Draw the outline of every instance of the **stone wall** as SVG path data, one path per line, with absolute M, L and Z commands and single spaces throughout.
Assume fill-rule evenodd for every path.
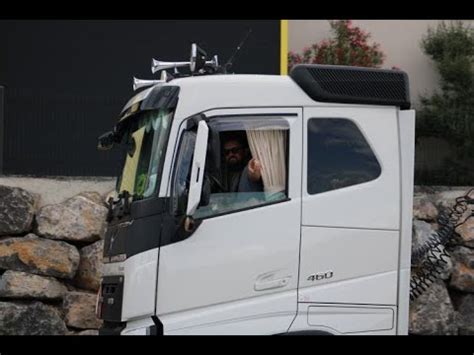
M 60 203 L 40 204 L 41 195 L 20 188 L 0 185 L 0 335 L 50 335 L 95 335 L 101 323 L 95 316 L 96 294 L 99 288 L 104 234 L 106 227 L 105 219 L 107 211 L 104 203 L 107 193 L 83 192 L 67 198 Z M 448 249 L 453 258 L 446 266 L 441 278 L 410 304 L 410 334 L 474 334 L 474 217 L 457 229 L 459 237 Z M 454 204 L 455 198 L 463 195 L 470 189 L 466 187 L 455 188 L 415 187 L 414 203 L 413 247 L 421 246 L 438 227 L 437 218 L 440 211 Z
M 468 209 L 461 218 L 460 222 L 467 220 L 455 230 L 458 235 L 448 244 L 446 249 L 451 256 L 450 260 L 446 263 L 440 279 L 435 282 L 418 298 L 410 303 L 410 334 L 425 335 L 474 335 L 474 218 L 468 218 L 473 209 Z M 462 196 L 469 191 L 470 187 L 416 187 L 414 196 L 413 249 L 427 241 L 430 235 L 440 228 L 437 221 L 440 212 L 454 205 L 456 198 Z
M 116 178 L 112 177 L 74 177 L 66 176 L 48 177 L 12 176 L 0 175 L 0 185 L 21 188 L 28 191 L 33 192 L 41 197 L 38 201 L 38 207 L 51 204 L 57 204 L 62 202 L 67 199 L 84 191 L 94 191 L 104 195 L 115 188 Z
M 105 220 L 107 212 L 104 201 L 106 197 L 96 192 L 84 192 L 71 197 L 60 203 L 47 205 L 40 207 L 40 196 L 19 188 L 0 185 L 0 335 L 95 335 L 101 323 L 95 316 L 96 296 L 99 287 L 104 233 L 106 228 Z

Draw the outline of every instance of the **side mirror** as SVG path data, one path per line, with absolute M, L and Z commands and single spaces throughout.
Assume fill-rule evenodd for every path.
M 196 140 L 194 150 L 193 160 L 191 170 L 191 174 L 188 197 L 186 216 L 190 217 L 195 213 L 201 199 L 204 175 L 209 129 L 205 121 L 201 120 L 198 125 Z
M 114 132 L 110 131 L 102 135 L 98 138 L 98 144 L 97 149 L 100 150 L 108 150 L 112 148 L 115 142 L 115 137 L 116 139 Z

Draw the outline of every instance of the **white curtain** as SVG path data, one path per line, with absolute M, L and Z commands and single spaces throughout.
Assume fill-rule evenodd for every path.
M 246 129 L 247 137 L 252 157 L 258 159 L 262 166 L 262 178 L 265 192 L 271 192 L 271 193 L 284 191 L 286 187 L 286 157 L 287 143 L 286 138 L 288 130 L 284 130 L 280 127 L 267 127 L 264 128 L 250 129 Z

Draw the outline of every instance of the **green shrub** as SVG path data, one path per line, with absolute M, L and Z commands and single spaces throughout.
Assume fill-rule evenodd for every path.
M 441 137 L 447 140 L 456 147 L 458 157 L 472 157 L 474 153 L 474 72 L 473 68 L 474 50 L 474 40 L 473 31 L 458 20 L 447 25 L 444 21 L 435 29 L 430 28 L 421 43 L 422 48 L 427 55 L 434 61 L 440 76 L 440 90 L 429 96 L 420 97 L 421 106 L 417 113 L 417 136 L 428 136 Z
M 344 65 L 367 67 L 378 67 L 382 65 L 385 57 L 384 53 L 379 48 L 379 44 L 376 43 L 369 45 L 368 41 L 370 34 L 353 25 L 350 20 L 340 20 L 336 21 L 330 21 L 331 31 L 333 37 L 305 48 L 301 54 L 295 53 L 290 51 L 288 55 L 289 71 L 294 65 L 303 63 L 310 64 L 321 64 Z

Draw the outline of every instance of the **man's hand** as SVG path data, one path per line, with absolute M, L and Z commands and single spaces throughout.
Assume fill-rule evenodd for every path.
M 261 178 L 261 174 L 262 166 L 258 159 L 253 158 L 249 161 L 248 166 L 248 175 L 250 179 L 254 182 L 258 182 Z

